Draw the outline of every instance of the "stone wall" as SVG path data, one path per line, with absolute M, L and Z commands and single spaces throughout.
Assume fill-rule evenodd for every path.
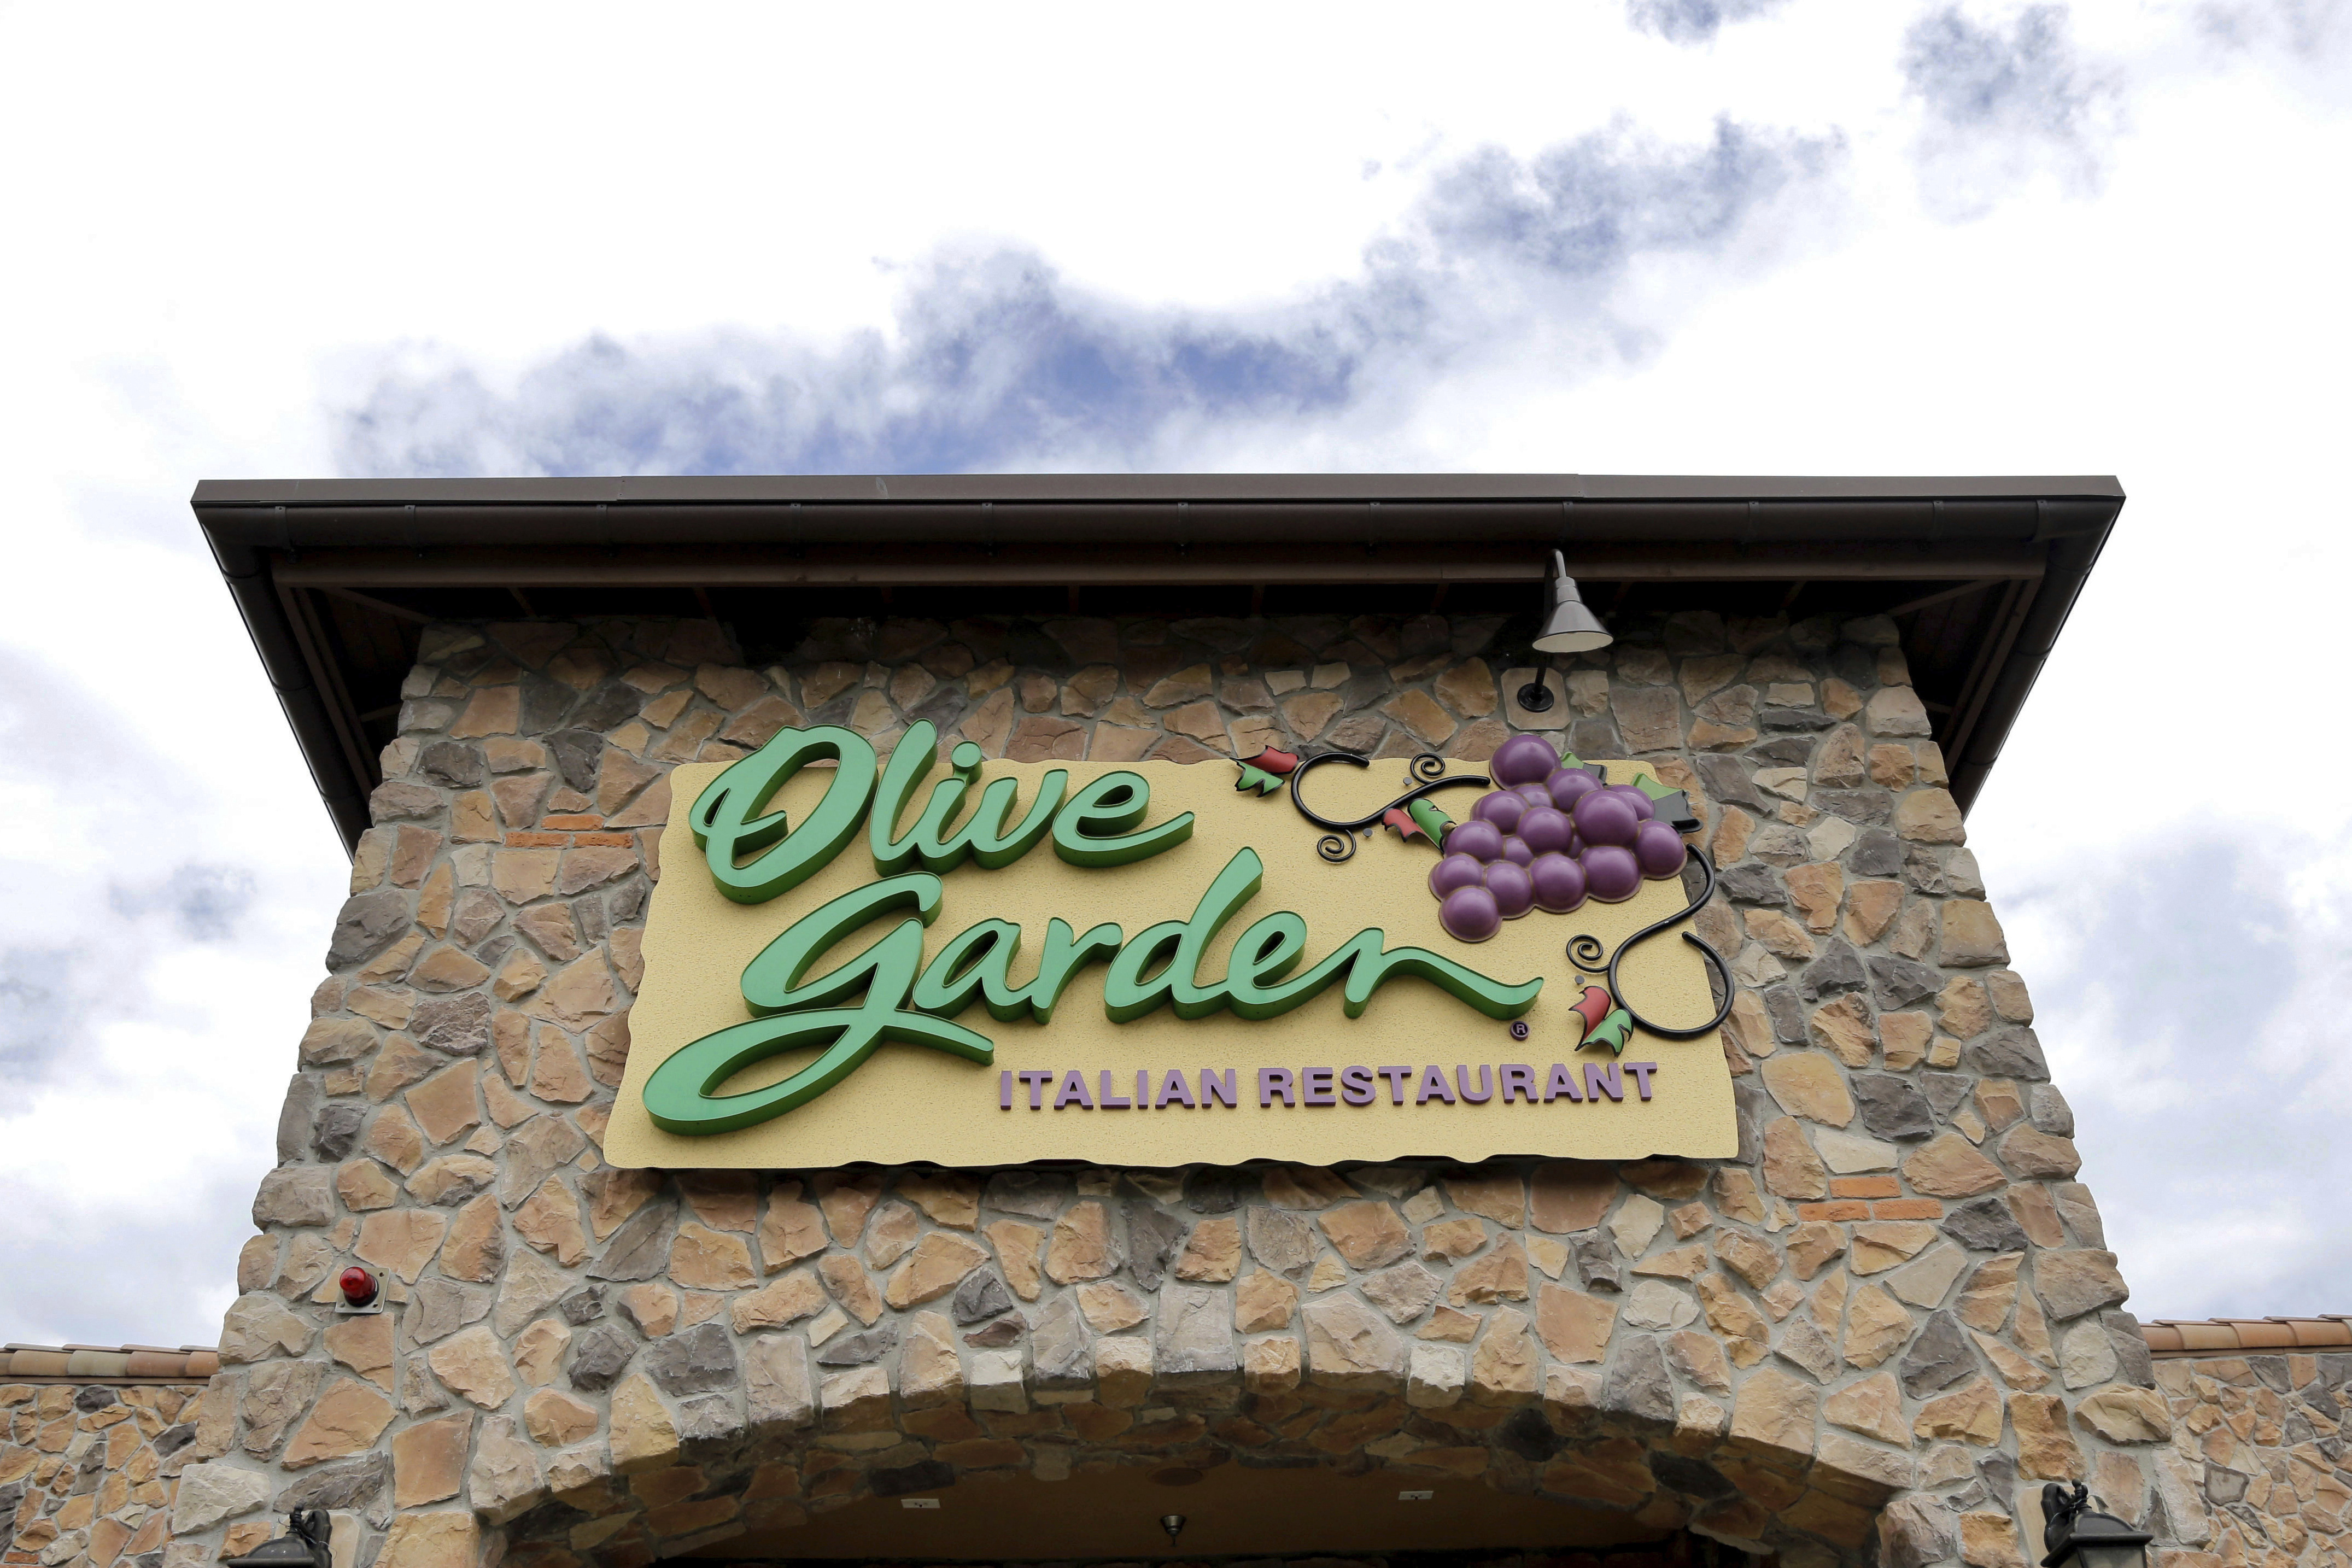
M 2352 1477 L 2341 1428 L 2352 1394 L 2352 1354 L 2158 1358 L 2154 1373 L 2172 1415 L 2172 1439 L 2138 1469 L 2104 1462 L 2091 1477 L 2107 1508 L 2136 1525 L 2166 1527 L 2177 1547 L 2158 1554 L 2160 1568 L 2243 1568 L 2255 1563 L 2304 1568 L 2345 1568 L 2347 1526 L 2352 1526 Z M 105 1568 L 120 1561 L 160 1568 L 173 1488 L 196 1435 L 194 1402 L 205 1385 L 131 1386 L 0 1384 L 0 1407 L 10 1418 L 0 1455 L 0 1563 Z M 1675 1558 L 1624 1552 L 1555 1558 L 1465 1553 L 1464 1568 L 1670 1568 Z M 224 1551 L 248 1551 L 272 1526 L 256 1514 L 224 1531 Z M 1979 1557 L 2004 1539 L 2002 1525 L 1987 1519 L 1972 1524 Z M 1317 1560 L 1318 1568 L 1390 1568 L 1383 1559 Z M 2037 1513 L 2024 1510 L 2028 1552 L 2041 1555 Z M 348 1512 L 338 1519 L 339 1532 L 357 1532 L 360 1522 Z M 1291 1568 L 1263 1560 L 1253 1568 Z
M 170 1510 L 175 1479 L 193 1458 L 197 1433 L 192 1406 L 205 1390 L 204 1385 L 130 1385 L 0 1383 L 0 1563 L 109 1568 L 119 1562 L 159 1568 L 170 1534 Z M 262 1521 L 243 1521 L 224 1532 L 224 1548 L 243 1551 L 269 1532 Z
M 2342 1431 L 2352 1399 L 2352 1353 L 2165 1358 L 2155 1368 L 2174 1423 L 2170 1444 L 2153 1457 L 2153 1496 L 2121 1479 L 2107 1497 L 2118 1512 L 2138 1523 L 2157 1519 L 2182 1549 L 2168 1552 L 2162 1568 L 2342 1568 L 2352 1560 L 2352 1469 Z
M 223 1551 L 225 1531 L 303 1500 L 352 1510 L 365 1523 L 357 1558 L 410 1568 L 496 1559 L 635 1565 L 869 1497 L 1014 1471 L 1055 1478 L 1114 1464 L 1324 1464 L 1465 1476 L 1812 1562 L 2021 1563 L 2021 1506 L 2047 1477 L 2144 1489 L 2172 1430 L 2045 1068 L 1892 625 L 1682 616 L 1619 627 L 1622 642 L 1552 671 L 1549 712 L 1520 710 L 1485 620 L 819 623 L 787 658 L 751 668 L 709 622 L 430 627 L 328 956 L 225 1335 L 173 1551 L 190 1563 Z M 626 1015 L 673 763 L 738 755 L 787 724 L 841 721 L 887 744 L 918 718 L 999 755 L 1211 761 L 1276 745 L 1484 758 L 1517 726 L 1546 728 L 1586 756 L 1640 756 L 1696 802 L 1723 890 L 1699 921 L 1739 981 L 1728 1033 L 1744 1151 L 1736 1162 L 1037 1173 L 635 1173 L 604 1168 L 597 1147 L 627 1047 Z M 331 1276 L 355 1259 L 386 1275 L 391 1313 L 336 1318 Z

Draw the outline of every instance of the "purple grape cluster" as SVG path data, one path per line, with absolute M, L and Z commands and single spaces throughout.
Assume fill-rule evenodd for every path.
M 1497 933 L 1502 922 L 1538 909 L 1551 914 L 1571 912 L 1588 899 L 1618 903 L 1634 896 L 1643 879 L 1675 876 L 1685 863 L 1684 840 L 1670 824 L 1656 819 L 1654 804 L 1641 789 L 1629 784 L 1608 784 L 1582 766 L 1566 766 L 1549 743 L 1539 735 L 1521 734 L 1503 743 L 1489 763 L 1496 788 L 1477 801 L 1469 817 L 1446 830 L 1428 887 L 1441 902 L 1440 923 L 1449 934 L 1465 942 L 1482 942 Z

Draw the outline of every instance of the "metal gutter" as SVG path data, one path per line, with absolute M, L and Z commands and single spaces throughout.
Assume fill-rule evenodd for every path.
M 534 505 L 802 502 L 941 504 L 957 502 L 1137 503 L 1179 500 L 1292 503 L 1315 500 L 1474 502 L 1521 500 L 1744 501 L 1751 500 L 2032 500 L 2063 496 L 2121 501 L 2125 494 L 2113 476 L 2030 477 L 1632 476 L 1563 474 L 1144 474 L 949 475 L 677 476 L 498 479 L 210 480 L 199 482 L 193 503 L 203 506 Z
M 317 606 L 323 593 L 411 621 L 421 613 L 381 599 L 382 593 L 477 590 L 784 588 L 1535 583 L 1550 548 L 1566 550 L 1580 577 L 1600 583 L 1950 583 L 1927 601 L 2006 584 L 2009 607 L 1939 736 L 1964 809 L 1980 789 L 2120 510 L 2125 495 L 2113 477 L 1752 478 L 1537 475 L 1273 475 L 794 476 L 445 479 L 204 480 L 191 501 L 330 812 L 349 844 L 365 828 L 373 763 Z

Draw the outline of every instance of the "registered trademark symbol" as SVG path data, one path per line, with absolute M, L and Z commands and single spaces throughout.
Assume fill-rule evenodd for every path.
M 1527 1022 L 1523 1020 L 1514 1020 L 1509 1026 L 1510 1034 L 1515 1040 L 1526 1040 L 1529 1036 L 1531 1031 Z

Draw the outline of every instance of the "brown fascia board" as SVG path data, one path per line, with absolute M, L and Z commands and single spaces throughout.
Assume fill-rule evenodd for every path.
M 1599 581 L 2009 580 L 2025 586 L 1987 649 L 1989 675 L 1956 719 L 1962 742 L 1947 760 L 1963 808 L 1977 795 L 2121 507 L 2124 491 L 2113 477 L 1750 478 L 1487 474 L 1478 475 L 949 475 L 203 481 L 191 501 L 346 844 L 365 828 L 369 778 L 330 658 L 289 610 L 295 591 L 481 587 L 1185 583 L 1208 584 L 1540 581 L 1552 548 L 1566 552 L 1573 573 Z

